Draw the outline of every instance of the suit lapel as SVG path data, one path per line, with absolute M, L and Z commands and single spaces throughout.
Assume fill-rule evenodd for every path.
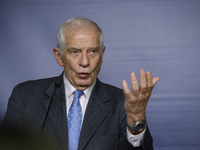
M 82 150 L 92 137 L 95 132 L 101 124 L 104 119 L 107 115 L 110 109 L 109 103 L 109 98 L 106 94 L 106 92 L 104 88 L 102 87 L 102 83 L 97 79 L 96 85 L 95 86 L 93 90 L 90 98 L 88 104 L 84 118 L 83 124 L 82 126 L 80 138 L 79 142 L 79 146 L 78 150 Z
M 90 97 L 87 108 L 85 114 L 80 137 L 78 150 L 82 150 L 86 145 L 92 137 L 104 119 L 107 115 L 110 109 L 109 97 L 106 93 L 106 92 L 101 82 L 97 79 L 96 85 L 95 86 Z M 68 145 L 68 130 L 67 125 L 66 108 L 65 95 L 64 88 L 64 84 L 62 84 L 60 88 L 59 86 L 55 93 L 49 113 L 48 117 L 47 122 L 50 121 L 57 136 L 64 150 Z M 47 111 L 54 89 L 54 81 L 45 92 L 45 93 L 48 97 L 47 99 L 43 100 L 43 105 L 46 111 Z M 63 78 L 62 74 L 60 77 Z
M 68 147 L 67 144 L 68 139 L 68 135 L 67 130 L 68 132 L 67 125 L 66 108 L 65 95 L 64 88 L 64 84 L 63 84 L 59 87 L 58 87 L 53 98 L 52 103 L 50 108 L 49 113 L 47 120 L 47 122 L 50 121 L 57 136 L 63 148 Z M 45 93 L 49 98 L 43 101 L 43 104 L 46 111 L 47 111 L 50 101 L 51 98 L 55 87 L 54 86 L 54 81 L 45 92 Z M 63 76 L 61 75 L 60 77 L 62 78 Z

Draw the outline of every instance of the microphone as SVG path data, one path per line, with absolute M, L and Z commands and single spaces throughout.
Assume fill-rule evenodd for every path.
M 61 78 L 57 78 L 54 83 L 55 89 L 54 90 L 49 104 L 46 115 L 45 114 L 45 118 L 41 129 L 41 135 L 42 135 L 46 122 L 49 112 L 52 102 L 54 95 L 58 87 L 60 87 L 62 83 L 62 79 Z
M 55 88 L 60 87 L 62 83 L 62 79 L 61 78 L 57 78 L 54 83 Z

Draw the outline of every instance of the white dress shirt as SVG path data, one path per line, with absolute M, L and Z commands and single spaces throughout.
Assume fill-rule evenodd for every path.
M 67 111 L 67 115 L 68 117 L 68 112 L 71 105 L 73 101 L 74 97 L 74 91 L 76 90 L 70 83 L 67 79 L 63 73 L 64 86 L 65 88 L 66 105 Z M 78 99 L 80 100 L 80 104 L 82 108 L 82 123 L 83 121 L 87 105 L 92 91 L 96 82 L 96 80 L 91 86 L 83 91 L 85 93 Z M 140 145 L 141 141 L 143 140 L 144 134 L 146 130 L 141 133 L 137 135 L 132 135 L 128 130 L 127 128 L 127 138 L 130 143 L 135 147 L 141 146 Z

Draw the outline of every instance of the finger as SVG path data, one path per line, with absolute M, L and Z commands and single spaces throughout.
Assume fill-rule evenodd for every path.
M 153 85 L 151 72 L 147 71 L 146 75 L 147 81 L 147 86 L 148 88 L 147 87 L 147 92 L 151 92 L 153 88 Z
M 135 96 L 137 96 L 139 93 L 139 88 L 136 76 L 134 72 L 132 72 L 131 75 L 131 79 L 132 91 Z
M 153 83 L 153 88 L 155 85 L 160 79 L 159 77 L 155 77 L 152 79 Z
M 145 72 L 142 68 L 142 70 L 140 70 L 140 86 L 141 94 L 145 94 L 147 91 L 147 84 Z
M 127 83 L 126 80 L 123 80 L 122 83 L 123 90 L 125 97 L 129 92 L 130 94 L 130 91 Z
M 151 87 L 148 87 L 148 92 L 151 92 L 153 89 L 156 83 L 160 80 L 159 77 L 155 77 L 153 78 L 152 79 L 152 83 Z

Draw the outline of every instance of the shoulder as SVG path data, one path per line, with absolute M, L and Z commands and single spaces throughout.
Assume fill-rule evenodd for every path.
M 15 86 L 12 92 L 13 95 L 17 95 L 16 94 L 20 96 L 20 95 L 22 96 L 26 95 L 35 96 L 42 94 L 50 87 L 54 87 L 54 81 L 59 77 L 53 77 L 49 78 L 46 78 L 34 80 L 30 80 L 25 82 L 19 83 L 19 84 Z
M 49 98 L 46 96 L 48 96 L 46 91 L 53 91 L 54 89 L 54 82 L 57 78 L 58 77 L 54 77 L 50 78 L 47 78 L 35 80 L 32 80 L 21 83 L 15 86 L 9 99 L 9 105 L 13 105 L 12 106 L 16 105 L 25 106 L 28 108 L 34 104 L 36 106 L 41 103 L 43 99 Z
M 103 92 L 107 94 L 105 95 L 109 95 L 108 96 L 116 99 L 117 98 L 124 99 L 124 97 L 123 90 L 115 86 L 105 83 L 101 82 L 102 81 L 97 80 L 97 84 L 99 84 L 97 86 L 105 91 Z
M 115 94 L 119 93 L 122 93 L 123 91 L 123 90 L 115 86 L 105 83 L 101 82 L 106 89 L 107 91 L 117 93 Z
M 56 80 L 57 77 L 52 77 L 50 78 L 46 78 L 34 80 L 31 80 L 20 83 L 17 85 L 16 86 L 16 87 L 20 88 L 24 88 L 22 89 L 26 88 L 30 88 L 28 89 L 33 88 L 43 88 L 47 87 Z
M 46 78 L 34 80 L 31 80 L 20 83 L 17 85 L 22 86 L 32 85 L 35 86 L 33 85 L 44 84 L 48 84 L 49 82 L 53 82 L 54 81 L 56 77 L 52 77 L 50 78 Z

